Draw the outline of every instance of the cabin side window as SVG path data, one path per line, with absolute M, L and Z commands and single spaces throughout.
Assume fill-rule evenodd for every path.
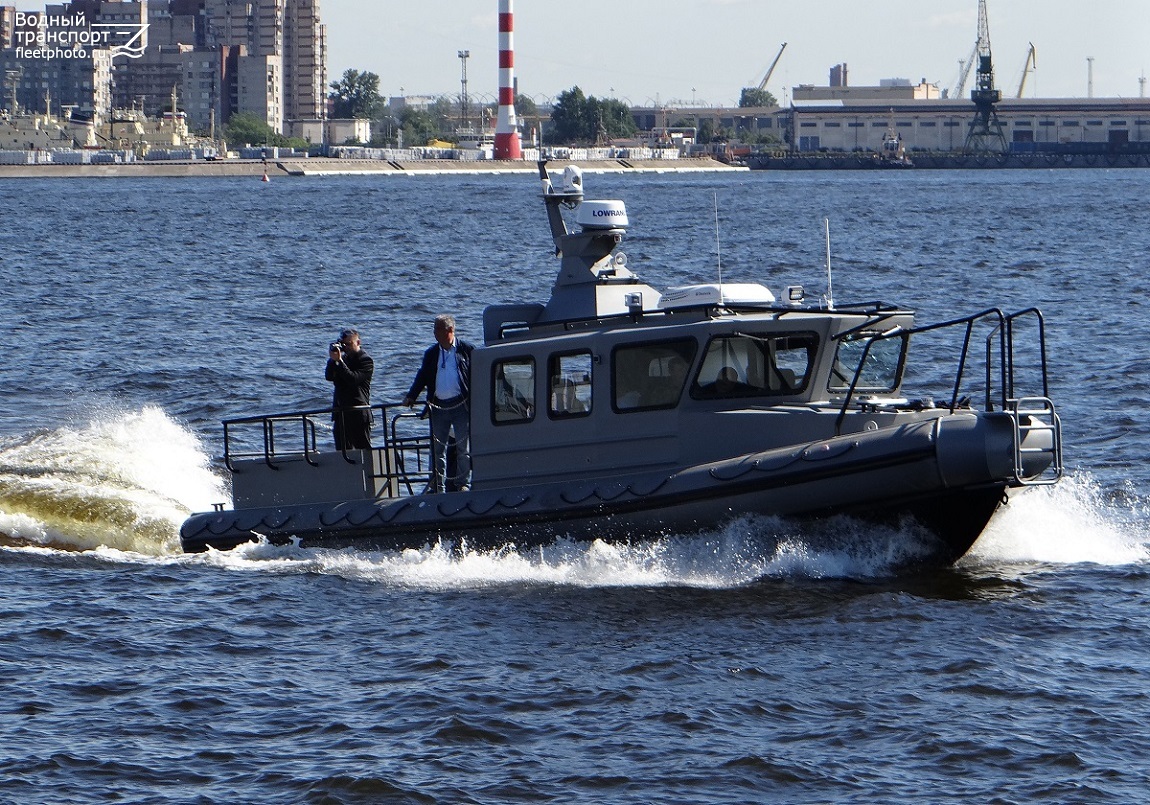
M 881 393 L 894 391 L 899 386 L 904 363 L 906 344 L 906 336 L 875 339 L 876 333 L 860 333 L 840 339 L 832 368 L 829 386 L 830 391 L 844 392 L 850 389 L 857 370 L 858 380 L 855 390 Z
M 551 356 L 549 363 L 549 415 L 553 418 L 581 417 L 589 415 L 592 407 L 592 357 L 590 351 L 577 353 Z
M 496 424 L 508 424 L 533 421 L 535 410 L 535 362 L 533 358 L 524 357 L 500 361 L 493 364 L 492 401 L 492 421 Z
M 806 390 L 818 345 L 817 335 L 808 332 L 771 335 L 740 334 L 714 338 L 709 344 L 698 374 L 690 390 L 694 399 L 721 399 L 738 397 L 780 396 L 796 394 Z
M 697 343 L 693 338 L 661 342 L 618 346 L 613 353 L 613 403 L 615 410 L 623 412 L 672 408 L 678 403 L 697 349 Z

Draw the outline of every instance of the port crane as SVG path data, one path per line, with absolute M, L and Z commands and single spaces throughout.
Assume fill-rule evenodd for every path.
M 990 41 L 986 0 L 979 0 L 978 15 L 978 44 L 977 49 L 978 65 L 975 88 L 971 92 L 971 99 L 975 106 L 975 115 L 970 123 L 963 153 L 985 153 L 1006 152 L 1007 145 L 1003 126 L 997 115 L 995 106 L 1001 99 L 1001 91 L 995 87 Z
M 765 90 L 775 68 L 780 60 L 781 56 L 787 45 L 785 41 L 781 46 L 777 54 L 766 71 L 765 75 L 759 83 L 757 89 L 761 91 Z
M 768 83 L 788 43 L 784 42 L 763 76 L 756 87 L 743 87 L 739 102 L 739 106 L 763 106 L 777 103 L 766 89 Z
M 1036 67 L 1036 51 L 1033 43 L 1028 43 L 1029 47 L 1026 59 L 1024 62 L 1016 96 L 1016 98 L 1022 98 L 1028 74 L 1035 71 Z

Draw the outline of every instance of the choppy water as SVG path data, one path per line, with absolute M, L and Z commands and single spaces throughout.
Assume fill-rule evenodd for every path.
M 1133 802 L 1147 791 L 1150 554 L 1147 308 L 1149 171 L 907 172 L 888 175 L 806 174 L 587 176 L 590 196 L 624 198 L 630 211 L 629 264 L 657 287 L 714 278 L 716 201 L 724 279 L 824 287 L 822 217 L 832 220 L 836 300 L 879 298 L 919 307 L 925 319 L 1036 304 L 1046 313 L 1070 476 L 1061 486 L 1016 499 L 955 569 L 910 577 L 888 573 L 902 533 L 890 532 L 880 553 L 860 525 L 842 520 L 805 533 L 768 518 L 740 521 L 715 534 L 626 547 L 563 544 L 538 552 L 368 554 L 251 546 L 227 554 L 179 555 L 176 531 L 185 514 L 227 497 L 216 463 L 220 418 L 325 405 L 324 349 L 340 326 L 358 325 L 377 364 L 376 399 L 396 401 L 407 387 L 437 311 L 456 311 L 462 332 L 478 340 L 482 308 L 491 302 L 545 300 L 554 271 L 536 180 L 529 175 L 407 178 L 8 181 L 0 184 L 4 356 L 0 368 L 0 801 L 621 802 Z

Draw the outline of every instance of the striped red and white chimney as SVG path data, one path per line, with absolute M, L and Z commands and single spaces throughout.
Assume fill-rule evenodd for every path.
M 494 159 L 521 159 L 522 156 L 514 103 L 515 99 L 512 0 L 500 0 L 499 13 L 499 104 L 494 144 Z

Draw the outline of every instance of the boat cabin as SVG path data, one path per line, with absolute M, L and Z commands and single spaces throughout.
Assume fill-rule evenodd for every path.
M 473 486 L 630 472 L 662 466 L 703 463 L 828 435 L 842 401 L 850 389 L 870 329 L 859 330 L 854 338 L 838 338 L 840 334 L 877 320 L 874 314 L 813 315 L 801 310 L 775 310 L 765 298 L 759 306 L 732 307 L 718 302 L 657 308 L 653 311 L 511 332 L 473 353 L 472 450 Z M 855 392 L 898 398 L 905 340 L 892 337 L 875 343 Z M 827 414 L 804 425 L 806 418 L 793 418 L 791 428 L 762 427 L 760 417 L 771 410 L 793 413 L 797 409 Z M 882 314 L 883 328 L 912 325 L 909 312 Z

